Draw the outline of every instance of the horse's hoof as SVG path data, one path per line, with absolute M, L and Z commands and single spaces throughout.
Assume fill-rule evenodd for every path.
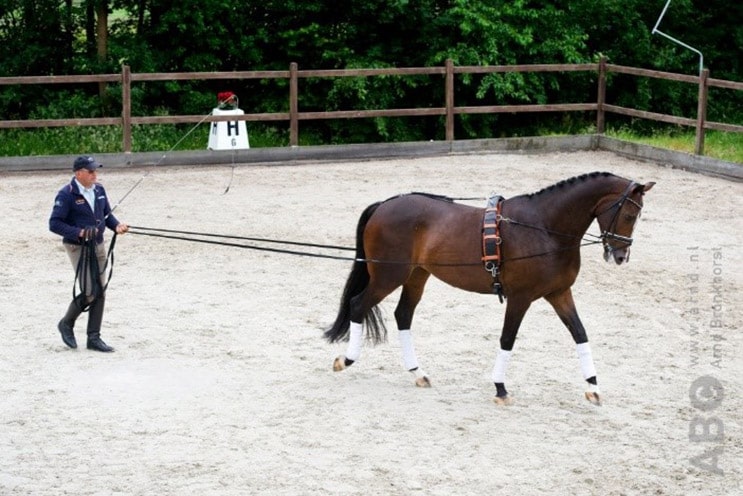
M 415 386 L 422 388 L 431 388 L 431 383 L 426 373 L 421 368 L 417 367 L 408 371 L 415 375 Z
M 513 399 L 509 396 L 505 396 L 501 397 L 497 396 L 493 400 L 496 405 L 501 406 L 508 406 L 513 404 Z
M 346 368 L 345 361 L 345 357 L 343 356 L 339 356 L 334 360 L 333 367 L 333 371 L 337 372 L 340 371 L 344 370 Z
M 601 404 L 600 397 L 598 392 L 589 391 L 585 391 L 585 398 L 591 403 L 597 406 L 601 406 Z
M 420 377 L 416 378 L 415 383 L 416 386 L 422 388 L 428 388 L 432 387 L 429 378 L 426 376 L 422 376 L 424 377 Z

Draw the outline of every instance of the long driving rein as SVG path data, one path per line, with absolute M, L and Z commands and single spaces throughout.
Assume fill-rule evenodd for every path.
M 321 258 L 380 264 L 422 264 L 426 262 L 397 261 L 370 259 L 361 259 L 352 257 L 340 256 L 289 249 L 274 248 L 240 243 L 227 242 L 212 238 L 231 239 L 241 241 L 256 241 L 322 249 L 343 250 L 354 251 L 354 248 L 340 246 L 250 237 L 234 236 L 136 226 L 130 226 L 130 233 L 148 236 L 242 248 L 281 253 L 286 254 Z M 602 242 L 606 251 L 607 240 L 614 240 L 632 245 L 632 238 L 619 235 L 614 232 L 621 207 L 627 200 L 641 210 L 642 206 L 629 197 L 631 189 L 636 183 L 631 182 L 621 197 L 597 215 L 601 215 L 615 207 L 619 207 L 615 213 L 609 228 L 599 235 L 585 233 L 593 239 L 583 239 L 587 241 L 579 246 L 585 246 Z M 558 232 L 539 226 L 521 222 L 510 218 L 502 216 L 497 220 L 511 224 L 539 230 L 552 235 L 575 239 L 583 236 Z M 573 248 L 574 245 L 566 248 L 514 258 L 500 260 L 503 262 L 521 259 L 538 257 Z M 458 266 L 481 265 L 481 261 L 475 262 L 456 262 L 437 265 Z M 462 198 L 470 201 L 476 198 Z M 203 237 L 201 239 L 193 236 Z

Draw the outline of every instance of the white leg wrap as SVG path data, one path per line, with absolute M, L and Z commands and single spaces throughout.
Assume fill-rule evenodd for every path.
M 508 363 L 511 357 L 512 352 L 500 349 L 496 358 L 495 363 L 492 374 L 492 379 L 494 383 L 505 383 L 505 376 Z
M 414 370 L 410 371 L 416 378 L 417 379 L 423 379 L 427 377 L 427 373 L 422 369 L 419 367 Z
M 349 337 L 348 345 L 345 357 L 350 360 L 356 361 L 360 356 L 363 340 L 362 338 L 363 334 L 363 329 L 361 323 L 350 322 Z
M 419 367 L 417 358 L 414 347 L 411 331 L 409 330 L 399 330 L 399 337 L 404 365 L 406 370 L 411 370 Z
M 576 350 L 579 358 L 581 370 L 584 379 L 588 379 L 597 375 L 593 360 L 590 346 L 588 342 L 576 345 Z

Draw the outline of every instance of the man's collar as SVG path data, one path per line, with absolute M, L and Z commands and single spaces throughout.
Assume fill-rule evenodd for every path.
M 79 182 L 77 178 L 73 178 L 73 182 L 74 182 L 79 192 L 81 192 L 95 189 L 95 184 L 93 184 L 90 188 L 86 188 Z

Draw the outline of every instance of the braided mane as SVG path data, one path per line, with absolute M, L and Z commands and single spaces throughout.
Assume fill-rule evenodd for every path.
M 550 186 L 544 188 L 534 193 L 528 194 L 527 197 L 530 198 L 537 196 L 546 194 L 575 184 L 580 182 L 584 182 L 598 178 L 615 176 L 608 172 L 592 172 L 562 180 Z

